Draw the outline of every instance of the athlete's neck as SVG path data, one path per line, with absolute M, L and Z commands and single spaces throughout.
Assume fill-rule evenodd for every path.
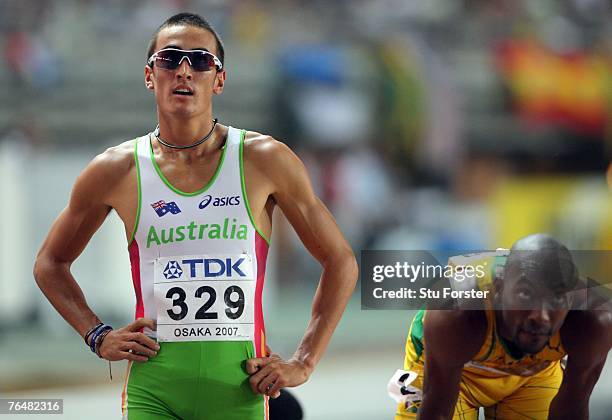
M 158 115 L 159 127 L 159 137 L 166 143 L 177 146 L 188 146 L 195 143 L 210 133 L 213 126 L 213 120 L 212 116 L 201 116 L 197 118 L 179 120 L 172 118 L 165 118 Z M 205 153 L 217 148 L 217 133 L 212 132 L 210 138 L 200 145 L 192 149 L 185 150 L 196 151 Z M 215 127 L 214 131 L 218 131 Z

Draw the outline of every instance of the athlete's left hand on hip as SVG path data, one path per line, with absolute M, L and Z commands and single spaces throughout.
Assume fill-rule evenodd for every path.
M 269 351 L 270 357 L 253 358 L 246 361 L 246 369 L 248 374 L 251 375 L 249 382 L 254 393 L 267 395 L 273 398 L 277 398 L 280 394 L 280 389 L 286 387 L 294 387 L 306 382 L 312 371 L 298 360 L 292 359 L 285 361 L 278 355 Z

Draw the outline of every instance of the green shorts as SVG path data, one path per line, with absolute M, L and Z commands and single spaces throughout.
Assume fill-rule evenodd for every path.
M 256 357 L 252 342 L 244 341 L 232 341 L 217 342 L 186 342 L 160 343 L 160 349 L 157 356 L 144 363 L 130 361 L 122 401 L 123 420 L 165 420 L 170 419 L 193 420 L 246 420 L 267 418 L 267 399 L 251 390 L 245 366 L 246 359 Z

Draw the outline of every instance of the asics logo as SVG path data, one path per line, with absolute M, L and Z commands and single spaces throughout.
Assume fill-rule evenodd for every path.
M 206 195 L 203 199 L 199 204 L 199 209 L 204 209 L 211 205 L 214 207 L 235 206 L 240 204 L 240 196 L 234 196 L 214 197 L 210 195 Z

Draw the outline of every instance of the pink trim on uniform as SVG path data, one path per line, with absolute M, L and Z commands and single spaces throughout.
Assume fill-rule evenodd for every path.
M 263 290 L 266 264 L 268 249 L 268 243 L 262 238 L 258 232 L 255 232 L 255 249 L 257 264 L 257 272 L 255 298 L 255 312 L 254 316 L 255 326 L 254 336 L 256 357 L 263 357 L 265 354 L 265 331 L 264 320 L 262 310 L 262 294 Z
M 136 297 L 136 302 L 135 319 L 144 318 L 144 307 L 142 297 L 141 281 L 140 270 L 140 260 L 138 244 L 135 238 L 131 243 L 128 248 L 130 258 L 132 278 Z

